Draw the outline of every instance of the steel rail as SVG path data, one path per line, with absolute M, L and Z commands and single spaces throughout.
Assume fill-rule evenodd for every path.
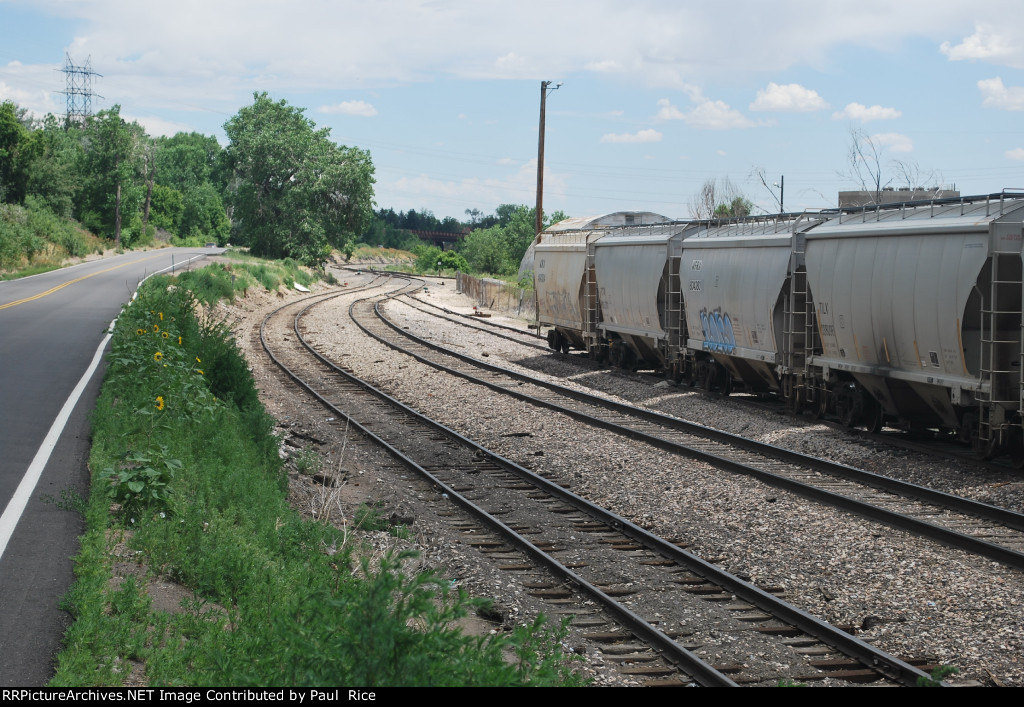
M 264 349 L 273 362 L 293 380 L 330 410 L 383 448 L 396 459 L 434 484 L 453 501 L 487 526 L 505 538 L 561 579 L 596 601 L 638 637 L 646 641 L 700 684 L 706 686 L 738 686 L 735 682 L 621 604 L 465 497 L 399 450 L 330 402 L 280 360 L 271 350 L 266 340 L 265 327 L 270 318 L 288 304 L 267 316 L 261 326 L 260 336 Z M 294 330 L 301 343 L 317 360 L 362 389 L 420 421 L 460 442 L 477 450 L 495 463 L 514 473 L 529 472 L 450 429 L 424 416 L 364 381 L 345 371 L 316 352 L 301 335 L 297 322 L 306 310 L 330 298 L 325 297 L 304 307 L 295 317 Z
M 878 648 L 747 582 L 647 531 L 628 520 L 590 502 L 553 482 L 490 451 L 441 424 L 426 417 L 366 383 L 360 382 L 362 386 L 419 418 L 436 429 L 473 445 L 495 462 L 525 478 L 580 511 L 593 515 L 648 549 L 663 555 L 695 573 L 711 580 L 747 602 L 814 637 L 886 676 L 905 685 L 916 685 L 919 678 L 928 678 L 927 674 Z M 351 376 L 313 351 L 315 355 L 326 364 L 347 377 Z M 353 302 L 349 309 L 351 317 L 356 321 Z M 388 298 L 398 295 L 393 293 Z
M 776 460 L 805 467 L 884 491 L 974 516 L 1020 531 L 1024 529 L 1024 515 L 1005 509 L 788 450 L 642 408 L 620 403 L 521 374 L 440 346 L 399 327 L 380 313 L 379 302 L 374 311 L 382 322 L 405 338 L 488 371 L 540 386 L 584 403 L 611 409 L 620 414 L 638 418 L 690 434 L 701 436 L 722 444 L 732 445 Z M 811 499 L 829 504 L 971 553 L 987 557 L 1017 569 L 1024 569 L 1024 553 L 907 515 L 893 511 L 747 464 L 593 416 L 557 403 L 514 390 L 444 365 L 376 335 L 357 321 L 366 333 L 428 365 L 454 374 L 525 401 L 562 412 L 580 420 L 653 445 L 666 450 L 700 459 L 735 472 L 745 474 Z

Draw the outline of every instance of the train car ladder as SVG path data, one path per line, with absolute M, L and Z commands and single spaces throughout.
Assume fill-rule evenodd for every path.
M 979 410 L 978 441 L 984 450 L 1002 442 L 1002 434 L 1007 422 L 1006 410 L 1016 410 L 1020 403 L 1021 369 L 1021 332 L 1022 298 L 1021 257 L 1019 253 L 996 252 L 992 252 L 990 290 L 987 306 L 982 307 L 981 363 L 980 368 L 981 380 L 990 384 L 978 391 Z
M 583 338 L 589 354 L 596 355 L 600 342 L 600 335 L 598 329 L 598 324 L 600 320 L 600 305 L 598 288 L 596 279 L 595 258 L 595 249 L 593 243 L 589 243 L 587 247 L 587 254 L 585 264 L 585 282 L 583 324 Z

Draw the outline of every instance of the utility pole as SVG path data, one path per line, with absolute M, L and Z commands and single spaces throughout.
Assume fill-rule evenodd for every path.
M 535 233 L 540 233 L 543 228 L 543 182 L 544 160 L 545 121 L 546 99 L 548 93 L 561 87 L 562 83 L 558 83 L 550 89 L 551 81 L 541 81 L 540 115 L 539 124 L 539 138 L 537 168 L 537 189 L 536 204 Z

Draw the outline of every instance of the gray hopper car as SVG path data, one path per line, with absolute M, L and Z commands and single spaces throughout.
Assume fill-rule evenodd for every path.
M 880 429 L 884 424 L 946 429 L 970 442 L 981 457 L 1008 454 L 1015 463 L 1024 467 L 1024 299 L 1022 253 L 1024 238 L 1024 195 L 1005 193 L 984 196 L 720 221 L 672 221 L 646 213 L 640 226 L 635 215 L 617 214 L 557 226 L 539 235 L 528 253 L 534 269 L 540 323 L 549 325 L 548 344 L 556 350 L 580 349 L 600 361 L 627 368 L 656 368 L 674 380 L 725 393 L 738 389 L 777 394 L 794 410 L 836 415 L 845 425 Z

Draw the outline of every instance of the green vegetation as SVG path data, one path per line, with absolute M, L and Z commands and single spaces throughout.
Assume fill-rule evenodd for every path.
M 290 258 L 280 261 L 267 260 L 236 251 L 226 251 L 225 256 L 237 262 L 225 264 L 217 264 L 181 273 L 178 278 L 181 285 L 192 291 L 197 300 L 207 305 L 211 305 L 222 299 L 233 302 L 238 293 L 245 294 L 249 288 L 259 286 L 269 291 L 275 291 L 282 285 L 291 288 L 296 282 L 308 288 L 321 276 L 305 268 Z
M 329 139 L 329 129 L 315 130 L 315 124 L 303 116 L 303 110 L 290 106 L 284 101 L 274 102 L 263 92 L 254 96 L 254 104 L 242 109 L 223 126 L 231 142 L 225 153 L 227 164 L 236 178 L 229 195 L 229 202 L 233 207 L 234 229 L 255 254 L 268 257 L 292 257 L 308 265 L 322 267 L 333 248 L 343 249 L 368 226 L 372 212 L 373 167 L 368 152 L 337 145 Z
M 439 261 L 441 273 L 449 276 L 457 270 L 478 275 L 490 275 L 507 278 L 516 274 L 523 256 L 535 236 L 535 209 L 523 205 L 501 204 L 493 216 L 483 217 L 478 210 L 466 211 L 472 219 L 468 225 L 463 225 L 451 218 L 439 222 L 429 211 L 396 213 L 390 209 L 377 211 L 372 227 L 361 238 L 365 244 L 399 248 L 411 252 L 416 258 L 415 271 L 423 273 L 437 272 Z M 413 230 L 434 232 L 467 233 L 452 249 L 444 251 L 416 237 Z M 545 227 L 567 218 L 563 212 L 557 212 L 544 220 Z
M 941 687 L 943 679 L 959 673 L 959 667 L 948 665 L 940 665 L 935 668 L 929 677 L 919 677 L 917 680 L 917 687 Z
M 558 646 L 566 629 L 538 622 L 509 634 L 475 637 L 460 634 L 454 623 L 480 604 L 432 573 L 410 575 L 404 569 L 409 553 L 395 552 L 374 563 L 361 556 L 350 527 L 347 534 L 325 522 L 305 521 L 285 503 L 286 484 L 272 421 L 258 401 L 252 377 L 223 322 L 196 319 L 196 298 L 177 281 L 162 276 L 148 280 L 135 303 L 124 309 L 114 332 L 106 378 L 93 417 L 92 490 L 85 508 L 87 528 L 76 563 L 77 580 L 64 602 L 76 620 L 66 637 L 53 686 L 138 684 L 157 685 L 541 685 L 574 683 Z M 155 579 L 176 581 L 191 592 L 178 611 L 157 610 L 149 593 Z M 112 579 L 112 554 L 117 547 L 120 579 Z M 377 522 L 371 511 L 363 511 L 365 523 Z
M 46 213 L 60 222 L 59 233 L 71 228 L 88 231 L 118 247 L 134 248 L 151 244 L 155 238 L 178 245 L 227 244 L 230 239 L 260 255 L 293 258 L 305 264 L 322 267 L 332 247 L 350 253 L 356 236 L 367 228 L 372 212 L 373 166 L 368 152 L 335 144 L 296 108 L 260 93 L 224 125 L 232 143 L 222 149 L 215 137 L 183 132 L 168 138 L 151 138 L 138 123 L 124 121 L 118 105 L 88 118 L 83 124 L 64 124 L 52 115 L 37 121 L 10 101 L 0 102 L 0 204 L 27 208 L 33 214 Z M 40 247 L 36 239 L 14 231 L 9 217 L 0 235 L 0 271 L 30 266 Z M 233 222 L 228 218 L 227 205 L 233 209 Z
M 67 256 L 83 256 L 93 252 L 102 252 L 102 242 L 73 223 L 57 216 L 36 197 L 28 196 L 24 206 L 0 203 L 0 270 L 18 270 L 21 275 L 55 269 Z

